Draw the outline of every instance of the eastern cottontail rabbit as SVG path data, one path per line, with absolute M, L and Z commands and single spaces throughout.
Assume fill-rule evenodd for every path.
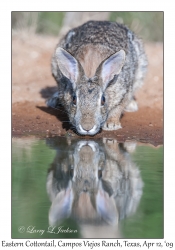
M 122 127 L 119 121 L 121 114 L 125 111 L 135 111 L 138 109 L 137 104 L 134 99 L 134 94 L 136 89 L 141 86 L 146 72 L 147 62 L 141 40 L 131 31 L 123 25 L 115 22 L 103 21 L 90 21 L 80 26 L 70 30 L 64 38 L 58 44 L 52 59 L 52 73 L 58 84 L 58 90 L 51 99 L 46 102 L 48 106 L 56 107 L 58 103 L 61 103 L 67 111 L 70 121 L 79 134 L 89 135 L 93 135 L 97 133 L 101 127 L 105 130 L 116 130 Z

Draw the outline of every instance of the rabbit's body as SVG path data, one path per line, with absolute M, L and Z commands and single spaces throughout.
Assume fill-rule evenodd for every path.
M 90 21 L 79 27 L 71 30 L 61 41 L 58 45 L 52 59 L 52 72 L 58 84 L 58 92 L 48 102 L 48 106 L 56 106 L 59 102 L 64 106 L 68 113 L 70 121 L 75 127 L 80 134 L 87 134 L 92 135 L 98 132 L 101 127 L 105 130 L 115 130 L 121 127 L 119 120 L 121 115 L 124 110 L 129 111 L 137 111 L 137 105 L 134 99 L 134 93 L 136 89 L 142 85 L 143 80 L 146 70 L 147 62 L 141 41 L 128 28 L 121 24 L 105 21 Z

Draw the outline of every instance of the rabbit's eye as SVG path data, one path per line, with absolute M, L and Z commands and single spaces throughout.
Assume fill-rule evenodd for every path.
M 102 95 L 101 100 L 101 104 L 103 107 L 105 103 L 105 99 L 104 95 Z
M 74 95 L 72 101 L 74 106 L 75 105 L 76 105 L 77 100 L 76 95 Z

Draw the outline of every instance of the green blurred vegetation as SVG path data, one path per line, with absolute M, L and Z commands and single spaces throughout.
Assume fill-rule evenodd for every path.
M 30 32 L 31 31 L 35 33 L 43 34 L 48 35 L 58 35 L 59 32 L 62 26 L 63 19 L 65 14 L 65 12 L 14 12 L 13 10 L 12 15 L 12 29 L 18 31 L 23 31 L 25 30 Z
M 117 21 L 125 24 L 135 32 L 146 41 L 163 41 L 163 12 L 155 12 L 148 12 L 111 12 L 109 18 L 110 21 Z M 12 12 L 12 29 L 32 29 L 37 33 L 49 35 L 58 35 L 63 23 L 63 20 L 66 12 Z
M 52 35 L 58 35 L 60 28 L 61 28 L 64 16 L 64 12 L 39 12 L 38 15 L 38 21 L 37 32 L 40 33 L 44 33 Z
M 110 19 L 112 21 L 117 21 L 125 24 L 132 30 L 146 41 L 163 41 L 163 12 L 111 12 Z

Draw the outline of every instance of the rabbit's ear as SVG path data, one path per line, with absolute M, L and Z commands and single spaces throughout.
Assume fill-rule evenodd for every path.
M 101 77 L 103 86 L 103 90 L 105 90 L 108 85 L 108 84 L 114 77 L 114 76 L 119 74 L 124 64 L 125 60 L 125 51 L 123 50 L 119 50 L 121 51 L 114 53 L 116 54 L 111 55 L 111 56 L 101 63 L 96 72 L 98 76 L 99 75 Z
M 56 225 L 58 223 L 65 218 L 69 217 L 70 213 L 71 213 L 73 198 L 73 193 L 71 185 L 71 183 L 69 183 L 69 187 L 66 189 L 60 191 L 56 196 L 52 203 L 49 213 L 49 224 L 52 226 Z
M 113 196 L 109 197 L 109 194 L 105 191 L 103 189 L 101 184 L 100 182 L 98 193 L 97 191 L 96 201 L 96 205 L 97 211 L 106 222 L 110 224 L 116 224 L 118 221 L 118 211 L 117 211 L 115 203 L 114 198 Z
M 78 61 L 69 53 L 65 50 L 59 47 L 56 50 L 55 56 L 58 64 L 59 68 L 64 76 L 65 76 L 72 82 L 73 86 L 74 89 L 75 87 L 75 85 L 79 76 L 79 70 L 80 66 Z

